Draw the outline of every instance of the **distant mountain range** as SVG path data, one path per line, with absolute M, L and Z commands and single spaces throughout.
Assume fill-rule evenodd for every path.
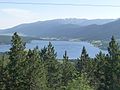
M 0 34 L 8 34 L 6 35 L 16 32 L 21 33 L 22 35 L 38 37 L 45 38 L 71 38 L 69 39 L 81 38 L 83 40 L 104 40 L 111 39 L 109 38 L 113 35 L 115 35 L 116 38 L 120 38 L 120 19 L 114 20 L 116 19 L 95 19 L 91 20 L 83 19 L 54 19 L 56 20 L 41 21 L 33 23 L 27 24 L 22 24 L 15 27 L 4 30 L 0 30 Z

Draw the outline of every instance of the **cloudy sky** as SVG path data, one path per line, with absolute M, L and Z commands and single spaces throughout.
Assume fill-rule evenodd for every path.
M 24 23 L 28 23 L 32 22 L 48 20 L 52 19 L 69 18 L 79 18 L 96 19 L 105 19 L 103 18 L 111 19 L 120 18 L 120 7 L 100 7 L 82 6 L 73 6 L 55 5 L 40 5 L 22 4 L 10 4 L 0 3 L 0 29 L 8 28 Z M 38 3 L 49 3 L 66 4 L 84 4 L 101 5 L 116 5 L 120 6 L 120 1 L 118 0 L 0 0 L 0 2 L 16 2 L 31 3 L 29 2 Z

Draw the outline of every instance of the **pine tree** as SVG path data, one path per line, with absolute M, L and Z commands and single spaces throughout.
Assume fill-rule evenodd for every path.
M 12 48 L 11 46 L 9 53 L 9 58 L 10 62 L 8 63 L 7 68 L 9 76 L 7 82 L 8 80 L 8 85 L 6 86 L 10 89 L 8 90 L 17 90 L 22 88 L 23 86 L 23 82 L 22 78 L 24 73 L 23 72 L 24 68 L 24 64 L 26 57 L 25 59 L 26 55 L 25 48 L 25 43 L 23 43 L 22 39 L 20 37 L 17 33 L 13 33 L 15 34 L 12 36 L 11 44 Z
M 113 35 L 109 44 L 108 50 L 109 54 L 109 60 L 110 58 L 109 63 L 110 69 L 111 73 L 110 71 L 111 83 L 110 81 L 111 85 L 111 87 L 110 85 L 111 90 L 113 90 L 117 88 L 118 87 L 117 83 L 119 82 L 115 82 L 119 80 L 117 79 L 120 79 L 119 77 L 120 75 L 120 69 L 119 71 L 120 67 L 120 50 L 119 46 L 114 37 Z
M 44 53 L 45 55 L 40 54 L 45 57 L 43 58 L 42 56 L 41 58 L 45 59 L 43 60 L 45 64 L 45 67 L 47 71 L 47 83 L 48 81 L 47 85 L 50 90 L 55 90 L 59 88 L 60 86 L 61 81 L 60 68 L 59 69 L 60 64 L 58 62 L 56 58 L 57 54 L 55 51 L 54 47 L 52 45 L 50 41 L 49 44 L 48 44 L 46 52 Z
M 25 75 L 26 79 L 25 77 L 26 81 L 26 90 L 28 89 L 29 90 L 47 90 L 46 82 L 47 84 L 46 75 L 46 71 L 43 63 L 42 62 L 40 57 L 38 48 L 37 47 L 33 50 L 29 50 L 27 55 L 26 70 L 26 77 Z
M 108 72 L 109 73 L 108 63 L 108 59 L 106 55 L 101 52 L 98 54 L 97 54 L 94 60 L 95 60 L 94 70 L 93 74 L 94 72 L 94 76 L 92 77 L 96 77 L 94 79 L 95 83 L 94 86 L 95 86 L 97 90 L 109 90 L 109 86 L 108 88 L 110 79 Z
M 88 55 L 86 50 L 85 47 L 83 47 L 80 59 L 78 59 L 76 66 L 77 69 L 79 73 L 84 73 L 88 71 L 86 71 L 87 69 L 88 62 L 89 58 L 89 55 Z
M 3 90 L 5 89 L 5 59 L 4 54 L 1 59 L 0 57 L 0 89 Z
M 46 60 L 47 56 L 46 57 L 47 53 L 46 55 L 47 51 L 47 48 L 45 46 L 42 50 L 41 48 L 40 54 L 41 60 L 44 62 Z
M 76 76 L 76 71 L 75 67 L 69 60 L 69 59 L 67 55 L 67 51 L 65 51 L 65 54 L 63 56 L 62 71 L 62 85 L 64 90 L 65 90 L 65 89 L 69 82 L 73 80 Z
M 89 84 L 89 82 L 84 74 L 80 74 L 82 75 L 76 79 L 75 79 L 71 82 L 69 83 L 66 90 L 94 90 L 94 88 L 92 88 Z

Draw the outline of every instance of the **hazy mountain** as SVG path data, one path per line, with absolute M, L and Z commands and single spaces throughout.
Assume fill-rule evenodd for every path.
M 80 26 L 88 26 L 88 25 L 97 24 L 97 25 L 102 25 L 102 24 L 105 24 L 114 21 L 115 19 L 92 19 L 92 20 L 88 20 L 88 19 L 75 19 L 74 17 L 73 19 L 56 19 L 56 20 L 52 20 L 52 21 L 54 21 L 54 22 L 58 22 L 63 24 L 76 24 L 76 25 L 80 25 Z M 50 21 L 51 21 L 51 20 Z
M 1 34 L 9 34 L 14 32 L 18 32 L 24 35 L 30 36 L 43 37 L 49 37 L 66 38 L 81 38 L 87 40 L 104 39 L 108 39 L 113 35 L 114 35 L 118 38 L 120 38 L 120 20 L 106 19 L 97 19 L 93 20 L 81 19 L 57 19 L 55 20 L 43 21 L 27 24 L 18 25 L 18 26 L 8 29 L 0 31 Z

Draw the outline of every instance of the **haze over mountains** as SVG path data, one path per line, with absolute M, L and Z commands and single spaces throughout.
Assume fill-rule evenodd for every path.
M 58 38 L 80 38 L 84 40 L 105 40 L 109 39 L 112 35 L 115 35 L 116 38 L 120 38 L 120 19 L 95 19 L 91 20 L 83 19 L 54 19 L 56 20 L 41 21 L 33 23 L 27 24 L 22 24 L 15 27 L 0 31 L 0 34 L 8 34 L 16 32 L 23 34 L 23 35 L 32 36 L 46 38 L 46 37 L 53 38 L 51 37 Z

